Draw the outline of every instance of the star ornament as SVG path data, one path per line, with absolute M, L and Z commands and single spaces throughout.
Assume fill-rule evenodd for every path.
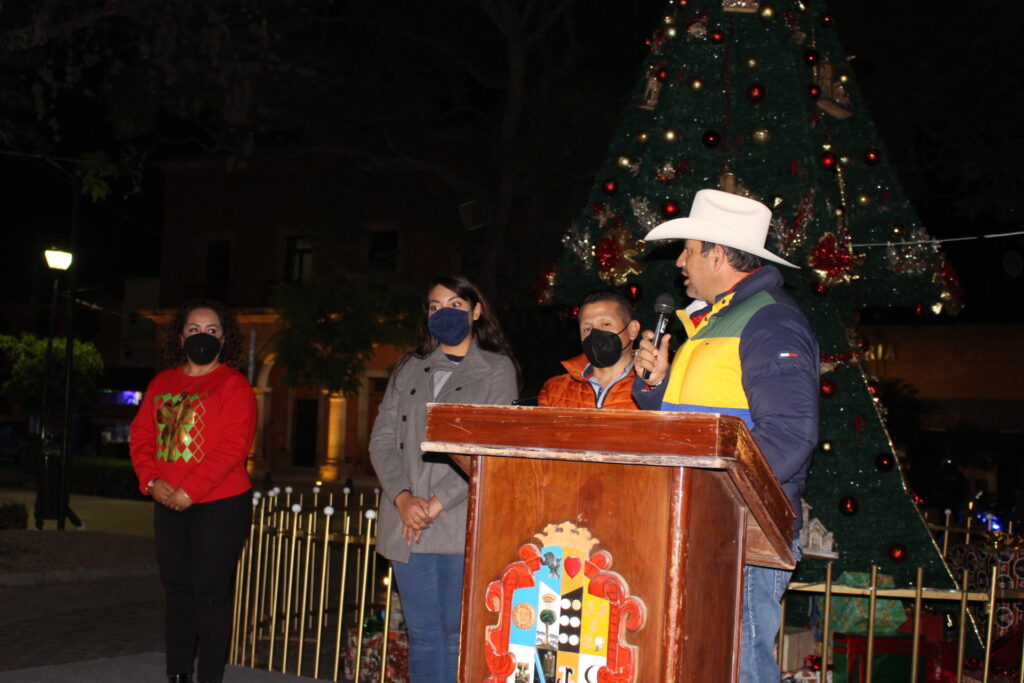
M 818 279 L 820 284 L 829 287 L 841 284 L 848 285 L 855 279 L 860 278 L 859 269 L 865 259 L 865 255 L 855 253 L 851 247 L 841 244 L 834 233 L 826 232 L 810 250 L 810 254 L 807 262 L 814 272 Z

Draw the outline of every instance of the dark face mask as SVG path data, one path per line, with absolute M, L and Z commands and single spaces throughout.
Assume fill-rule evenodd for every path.
M 582 342 L 583 351 L 591 365 L 596 368 L 604 368 L 612 366 L 619 361 L 626 346 L 622 345 L 619 335 L 627 328 L 629 324 L 617 333 L 595 329 L 592 329 L 589 335 Z
M 183 350 L 190 361 L 196 365 L 201 366 L 208 365 L 216 360 L 220 352 L 222 343 L 221 340 L 207 333 L 197 333 L 189 336 L 185 337 L 183 344 Z
M 441 343 L 447 346 L 456 346 L 464 341 L 470 332 L 469 311 L 461 309 L 446 307 L 438 310 L 428 318 L 427 323 L 430 333 Z

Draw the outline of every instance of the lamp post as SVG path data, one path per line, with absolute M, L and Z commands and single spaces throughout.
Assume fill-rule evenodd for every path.
M 53 272 L 53 285 L 51 297 L 47 344 L 44 359 L 44 382 L 38 430 L 42 452 L 42 470 L 38 492 L 39 504 L 37 524 L 41 525 L 46 509 L 50 485 L 49 476 L 51 465 L 48 444 L 50 436 L 48 428 L 49 417 L 48 402 L 50 379 L 52 364 L 52 351 L 55 328 L 57 300 L 61 272 L 66 271 L 71 265 L 73 258 L 71 253 L 53 248 L 45 251 L 44 255 L 48 266 Z

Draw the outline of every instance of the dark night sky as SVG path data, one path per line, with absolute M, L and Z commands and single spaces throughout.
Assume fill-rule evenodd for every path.
M 969 8 L 958 3 L 906 0 L 893 15 L 889 3 L 869 0 L 856 3 L 833 3 L 847 51 L 857 56 L 853 64 L 878 126 L 908 183 L 909 192 L 931 233 L 940 238 L 1020 229 L 1020 215 L 1004 210 L 1002 214 L 976 207 L 966 216 L 962 206 L 963 195 L 990 176 L 1016 172 L 1024 141 L 1005 137 L 1004 126 L 988 126 L 1022 103 L 1021 89 L 1011 82 L 1000 83 L 1001 74 L 980 71 L 989 58 L 988 49 L 998 52 L 1007 72 L 1020 78 L 1020 50 L 1009 36 L 1011 30 L 980 10 L 979 5 L 996 8 L 993 2 L 981 2 Z M 0 156 L 4 260 L 2 301 L 21 302 L 47 294 L 50 280 L 41 256 L 43 247 L 67 242 L 71 217 L 71 193 L 64 179 L 37 163 Z M 158 269 L 160 209 L 159 175 L 145 178 L 143 194 L 93 205 L 83 198 L 80 229 L 82 252 L 79 286 L 95 292 L 126 277 L 155 275 Z M 1024 322 L 1023 239 L 949 243 L 945 248 L 962 276 L 969 305 L 960 322 Z M 624 3 L 596 2 L 587 20 L 614 26 L 614 30 L 583 32 L 598 41 L 609 81 L 621 101 L 639 73 L 643 41 L 660 15 L 664 3 L 652 1 L 640 10 L 623 10 Z M 945 136 L 967 151 L 956 174 L 957 161 L 938 168 L 920 168 L 913 157 L 929 142 L 926 134 Z M 908 101 L 916 98 L 943 103 L 922 132 Z M 988 89 L 1004 91 L 984 98 L 974 89 L 981 78 Z M 607 147 L 608 136 L 593 143 L 598 155 Z M 594 69 L 594 62 L 584 60 L 579 69 Z M 1009 107 L 999 111 L 987 109 L 990 103 Z M 965 95 L 974 99 L 969 107 L 960 102 Z M 992 167 L 1002 155 L 1004 168 Z M 593 169 L 579 168 L 580 174 L 593 174 Z M 563 112 L 551 111 L 553 117 L 565 116 Z M 989 35 L 973 35 L 991 28 Z

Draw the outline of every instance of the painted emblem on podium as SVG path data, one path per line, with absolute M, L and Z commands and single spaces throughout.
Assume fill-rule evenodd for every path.
M 490 674 L 486 683 L 634 683 L 637 648 L 625 642 L 626 631 L 636 632 L 645 625 L 646 607 L 641 599 L 630 595 L 626 581 L 617 572 L 609 571 L 613 557 L 606 551 L 591 552 L 600 542 L 586 529 L 565 522 L 549 525 L 534 537 L 540 542 L 521 545 L 518 553 L 520 560 L 509 564 L 498 579 L 489 584 L 486 594 L 486 609 L 498 614 L 497 624 L 487 627 L 487 664 Z

